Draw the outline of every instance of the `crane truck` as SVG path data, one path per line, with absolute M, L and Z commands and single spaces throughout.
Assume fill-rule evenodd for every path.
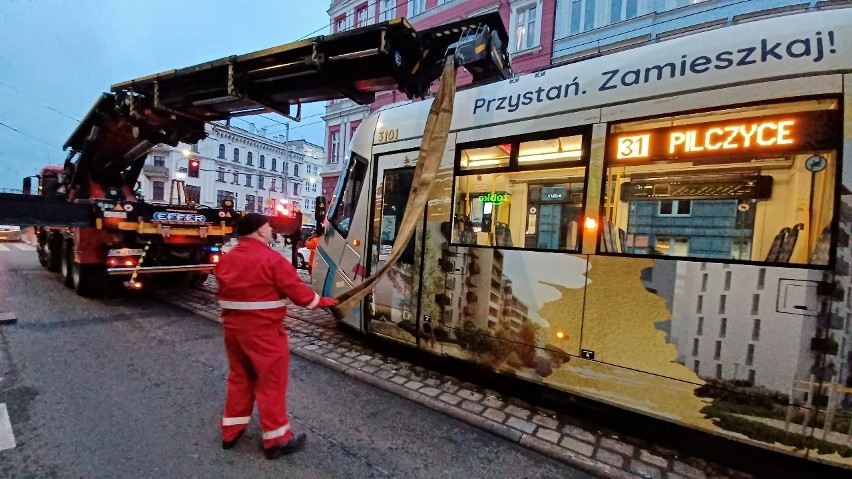
M 50 271 L 60 272 L 63 283 L 85 296 L 103 296 L 110 285 L 119 284 L 139 290 L 148 277 L 169 275 L 185 282 L 203 281 L 212 272 L 236 220 L 242 215 L 227 198 L 216 208 L 195 204 L 186 198 L 185 183 L 173 179 L 169 203 L 148 203 L 133 191 L 149 150 L 157 145 L 194 144 L 205 137 L 205 123 L 221 121 L 240 116 L 274 112 L 299 121 L 302 103 L 348 98 L 360 104 L 372 103 L 377 92 L 399 89 L 409 97 L 425 97 L 448 59 L 468 70 L 476 83 L 512 76 L 507 50 L 508 36 L 499 14 L 495 12 L 416 31 L 404 18 L 296 42 L 119 83 L 100 96 L 63 147 L 70 152 L 63 166 L 45 167 L 38 176 L 37 195 L 30 194 L 31 178 L 24 179 L 23 195 L 0 193 L 0 223 L 36 227 L 38 261 Z M 300 211 L 272 214 L 269 219 L 273 228 L 296 244 L 302 222 Z M 324 209 L 325 199 L 318 197 L 317 208 Z

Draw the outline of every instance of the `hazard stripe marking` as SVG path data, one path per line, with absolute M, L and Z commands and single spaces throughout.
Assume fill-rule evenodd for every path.
M 15 440 L 8 414 L 6 404 L 4 403 L 0 403 L 0 451 L 16 447 Z

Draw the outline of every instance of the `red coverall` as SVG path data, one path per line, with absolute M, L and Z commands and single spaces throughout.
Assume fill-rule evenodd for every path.
M 223 441 L 232 441 L 248 426 L 255 399 L 258 405 L 264 448 L 291 440 L 292 434 L 286 408 L 286 393 L 288 377 L 289 355 L 288 336 L 282 322 L 287 312 L 283 297 L 290 298 L 295 303 L 312 309 L 318 305 L 321 298 L 304 284 L 293 266 L 280 254 L 261 242 L 251 238 L 241 238 L 237 245 L 223 256 L 215 271 L 219 289 L 218 297 L 222 312 L 225 346 L 229 364 L 226 404 L 221 424 Z

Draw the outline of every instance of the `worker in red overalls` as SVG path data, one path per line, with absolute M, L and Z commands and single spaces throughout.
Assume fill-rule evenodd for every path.
M 221 422 L 223 449 L 231 449 L 244 432 L 252 414 L 254 401 L 258 404 L 265 456 L 270 460 L 300 450 L 305 441 L 305 434 L 293 434 L 286 410 L 286 396 L 289 360 L 288 336 L 282 322 L 286 314 L 284 298 L 288 298 L 298 305 L 312 309 L 336 305 L 335 299 L 318 296 L 304 284 L 291 264 L 279 253 L 268 246 L 273 231 L 265 216 L 250 212 L 237 222 L 235 229 L 240 239 L 237 245 L 223 256 L 215 271 L 219 287 L 218 297 L 222 312 L 225 347 L 229 364 L 226 404 Z

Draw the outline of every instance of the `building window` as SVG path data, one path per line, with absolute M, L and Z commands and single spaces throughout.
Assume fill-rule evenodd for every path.
M 277 171 L 277 160 L 276 158 L 272 158 L 271 163 L 271 167 L 272 171 Z
M 727 318 L 723 317 L 722 317 L 720 321 L 719 336 L 721 338 L 725 338 L 726 336 L 727 324 Z
M 700 270 L 704 271 L 705 269 L 706 271 L 707 264 L 706 262 L 702 262 L 700 266 Z
M 697 298 L 696 313 L 701 314 L 703 311 L 703 296 L 699 295 Z
M 250 174 L 246 174 L 245 186 L 251 187 L 252 185 L 252 175 Z
M 163 156 L 155 155 L 153 158 L 153 162 L 154 166 L 161 166 L 161 167 L 165 166 L 165 157 Z
M 217 190 L 217 197 L 216 204 L 221 206 L 225 199 L 229 199 L 233 201 L 236 201 L 236 196 L 233 192 L 224 190 Z
M 409 0 L 409 16 L 412 17 L 420 14 L 425 12 L 426 8 L 426 0 Z
M 702 293 L 707 291 L 707 286 L 709 274 L 705 273 L 703 274 L 702 275 L 702 282 L 701 289 Z
M 259 162 L 259 167 L 265 169 L 265 157 L 264 155 L 260 155 Z
M 247 165 L 252 166 L 253 166 L 253 156 L 252 152 L 248 152 L 247 155 Z
M 363 27 L 368 25 L 368 10 L 366 6 L 357 10 L 355 14 L 356 22 L 358 28 Z
M 746 366 L 747 365 L 753 365 L 754 361 L 755 346 L 753 344 L 749 344 L 747 347 L 747 353 L 745 361 Z
M 388 21 L 396 17 L 395 12 L 396 0 L 381 0 L 380 5 L 380 22 Z
M 696 334 L 700 337 L 703 333 L 704 317 L 698 317 L 698 322 Z
M 294 163 L 293 168 L 293 176 L 297 178 L 300 177 L 299 169 L 299 165 L 298 163 Z
M 692 356 L 698 356 L 699 344 L 699 340 L 698 338 L 694 338 L 693 341 Z
M 239 172 L 233 172 L 233 177 L 232 184 L 239 184 Z
M 754 294 L 753 297 L 751 310 L 751 314 L 755 315 L 759 313 L 760 294 Z
M 264 213 L 264 201 L 263 197 L 259 196 L 258 195 L 257 202 L 257 212 L 260 213 Z
M 726 295 L 720 295 L 719 305 L 718 312 L 720 314 L 725 314 L 726 308 Z
M 664 200 L 659 202 L 658 216 L 690 216 L 691 212 L 691 200 Z
M 714 359 L 718 360 L 721 358 L 722 342 L 720 341 L 715 341 Z
M 276 178 L 270 178 L 270 186 L 269 190 L 272 192 L 275 192 L 276 190 Z
M 754 369 L 750 369 L 748 373 L 748 380 L 751 385 L 754 385 L 756 380 L 756 372 Z
M 310 209 L 310 201 L 307 199 L 305 199 L 304 202 L 304 209 L 305 211 L 309 211 Z
M 253 195 L 246 195 L 245 211 L 250 212 L 254 212 L 256 208 L 255 201 L 255 196 Z
M 191 145 L 191 152 L 197 153 L 199 152 L 198 145 L 199 144 L 195 143 Z
M 754 341 L 760 341 L 760 321 L 759 319 L 755 319 L 753 324 L 751 328 L 751 340 Z
M 258 175 L 258 188 L 261 189 L 265 189 L 264 184 L 264 176 L 260 175 Z
M 296 183 L 294 183 L 293 186 L 293 194 L 294 196 L 298 196 L 300 194 L 299 192 L 300 188 L 300 184 Z
M 189 200 L 197 204 L 201 204 L 201 187 L 197 186 L 187 185 L 186 188 L 186 193 L 188 200 Z
M 612 0 L 610 6 L 610 24 L 617 23 L 623 20 L 628 20 L 634 18 L 638 15 L 638 2 L 633 0 Z
M 152 201 L 164 201 L 164 182 L 158 181 L 153 181 L 152 184 L 153 191 L 152 192 Z
M 696 375 L 699 375 L 700 361 L 698 360 L 694 360 L 693 370 Z
M 516 9 L 514 17 L 515 21 L 514 29 L 515 39 L 514 43 L 516 52 L 533 48 L 539 45 L 539 35 L 537 25 L 539 22 L 537 4 L 534 3 L 521 6 Z
M 239 162 L 239 150 L 238 148 L 234 148 L 233 153 L 233 161 L 235 162 Z
M 297 200 L 293 200 L 292 203 L 292 209 L 295 211 L 299 211 L 299 203 Z
M 567 24 L 568 28 L 567 35 L 573 35 L 593 29 L 595 24 L 595 0 L 573 0 L 570 4 L 570 8 L 567 9 L 568 20 Z
M 226 148 L 224 144 L 220 144 L 218 150 L 218 158 L 223 159 L 225 159 L 225 152 Z
M 340 17 L 338 17 L 335 21 L 335 32 L 341 32 L 346 30 L 346 16 L 344 15 Z
M 311 186 L 311 191 L 313 192 L 317 192 L 317 187 L 316 183 L 313 183 Z
M 218 168 L 217 171 L 217 182 L 225 182 L 225 172 L 224 168 Z
M 728 272 L 725 272 L 724 286 L 724 290 L 726 291 L 730 291 L 732 273 L 730 271 L 726 271 Z
M 723 369 L 721 364 L 716 364 L 716 378 L 718 379 L 722 379 L 722 377 Z
M 759 290 L 763 290 L 765 285 L 766 273 L 766 268 L 760 268 L 758 272 L 757 289 Z
M 340 136 L 340 131 L 333 131 L 330 135 L 330 149 L 329 162 L 333 164 L 339 163 Z

